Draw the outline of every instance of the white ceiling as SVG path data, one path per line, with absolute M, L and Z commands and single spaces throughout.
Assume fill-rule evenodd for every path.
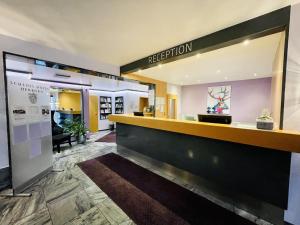
M 286 0 L 228 0 L 224 1 L 216 0 L 154 0 L 150 1 L 144 0 L 43 0 L 0 0 L 0 34 L 8 35 L 25 40 L 35 42 L 74 53 L 85 55 L 97 60 L 117 65 L 122 65 L 159 51 L 233 25 L 288 5 L 290 1 Z
M 269 77 L 272 75 L 272 66 L 279 43 L 281 37 L 281 33 L 275 34 L 252 40 L 233 45 L 228 47 L 205 53 L 193 56 L 169 63 L 143 70 L 138 72 L 138 74 L 160 80 L 179 85 L 188 85 L 200 83 L 206 83 L 227 81 L 251 79 Z

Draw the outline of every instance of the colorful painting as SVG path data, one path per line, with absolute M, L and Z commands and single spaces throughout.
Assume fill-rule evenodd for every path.
M 207 113 L 222 114 L 230 114 L 230 106 L 231 90 L 231 86 L 218 86 L 214 87 L 209 87 L 208 89 L 207 108 Z

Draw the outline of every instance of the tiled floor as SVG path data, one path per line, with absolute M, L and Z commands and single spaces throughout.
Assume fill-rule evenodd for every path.
M 54 168 L 65 170 L 62 172 L 52 172 L 46 176 L 26 191 L 32 191 L 32 197 L 14 198 L 0 197 L 0 225 L 19 225 L 23 224 L 34 225 L 48 224 L 59 225 L 65 224 L 69 225 L 74 224 L 79 225 L 130 225 L 134 224 L 126 214 L 103 192 L 80 170 L 76 163 L 100 156 L 110 152 L 116 152 L 116 144 L 95 142 L 94 141 L 108 132 L 101 132 L 92 136 L 85 145 L 77 145 L 54 155 Z M 122 155 L 142 166 L 193 191 L 230 210 L 259 224 L 270 224 L 232 206 L 211 197 L 202 192 L 195 186 L 188 184 L 165 173 L 157 167 L 127 156 L 128 155 Z

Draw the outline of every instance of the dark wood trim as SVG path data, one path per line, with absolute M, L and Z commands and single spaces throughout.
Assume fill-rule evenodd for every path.
M 11 147 L 10 130 L 9 113 L 8 96 L 8 88 L 7 81 L 6 64 L 6 53 L 4 52 L 2 53 L 3 61 L 3 70 L 5 91 L 5 95 L 6 113 L 7 137 L 8 148 L 9 164 L 9 171 L 10 173 L 9 178 L 11 183 L 11 187 L 13 187 L 12 180 L 12 164 Z M 14 193 L 14 188 L 13 191 Z
M 286 80 L 287 71 L 287 67 L 288 49 L 289 29 L 289 25 L 287 25 L 285 29 L 285 35 L 284 52 L 283 67 L 282 82 L 281 99 L 280 114 L 279 129 L 283 129 L 284 120 L 284 116 L 285 98 Z
M 284 31 L 289 24 L 290 12 L 290 6 L 288 6 L 277 10 L 255 18 L 213 33 L 199 38 L 191 41 L 193 48 L 191 52 L 184 54 L 172 57 L 155 63 L 149 64 L 148 61 L 148 57 L 146 57 L 128 64 L 121 66 L 120 70 L 121 74 L 134 72 L 140 69 L 144 69 L 156 66 L 159 64 L 166 63 L 178 60 L 184 58 L 192 56 L 198 53 L 202 53 L 214 50 L 232 45 L 241 42 L 246 39 L 253 39 L 264 36 L 272 34 L 277 32 Z M 173 47 L 174 48 L 186 43 L 181 44 Z M 169 49 L 163 50 L 165 51 Z
M 21 70 L 12 69 L 8 69 L 5 71 L 18 73 L 27 74 L 32 74 L 32 72 Z

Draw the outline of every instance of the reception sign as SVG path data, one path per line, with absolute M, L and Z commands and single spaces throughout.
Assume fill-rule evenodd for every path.
M 10 145 L 11 157 L 12 179 L 13 189 L 19 191 L 26 186 L 35 178 L 47 170 L 52 167 L 52 146 L 51 125 L 50 102 L 50 87 L 43 83 L 16 76 L 7 76 L 8 96 L 9 115 L 10 129 Z

